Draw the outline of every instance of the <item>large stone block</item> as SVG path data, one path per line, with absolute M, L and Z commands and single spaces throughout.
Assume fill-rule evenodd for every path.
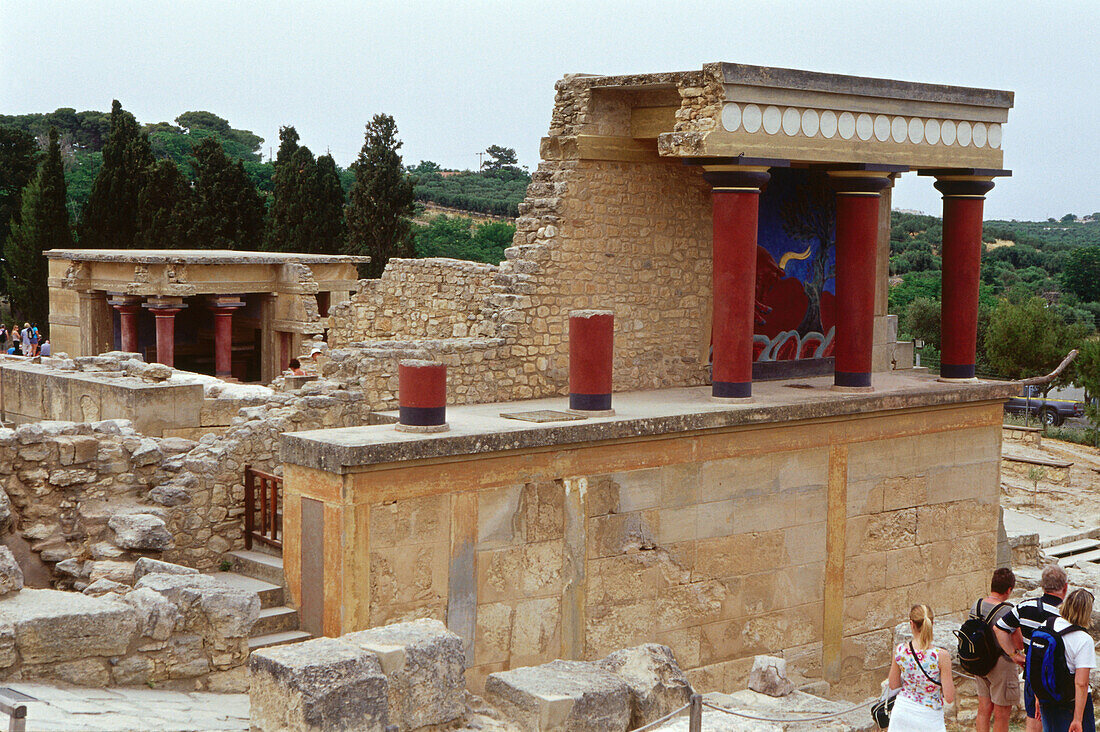
M 11 624 L 14 628 L 16 645 L 25 664 L 40 664 L 93 656 L 120 656 L 125 654 L 136 633 L 137 625 L 136 612 L 128 605 L 111 597 L 96 598 L 77 593 L 43 589 L 26 589 L 19 593 L 0 599 L 0 625 Z
M 670 649 L 666 646 L 655 644 L 646 644 L 641 646 L 617 651 L 597 662 L 597 666 L 613 673 L 627 683 L 631 696 L 631 728 L 636 728 L 652 722 L 689 702 L 693 690 Z
M 0 545 L 0 596 L 20 591 L 25 583 L 23 573 L 11 550 L 7 546 Z
M 176 605 L 184 619 L 185 624 L 191 625 L 196 631 L 204 632 L 208 629 L 220 639 L 246 638 L 259 616 L 260 600 L 255 592 L 233 588 L 219 582 L 209 575 L 195 574 L 157 574 L 144 575 L 136 584 L 136 589 L 147 588 L 160 594 Z
M 627 731 L 631 722 L 630 689 L 621 678 L 593 664 L 582 662 L 557 660 L 541 666 L 527 667 L 490 674 L 485 683 L 485 700 L 502 712 L 507 719 L 524 730 L 535 732 L 596 732 Z
M 108 526 L 115 531 L 117 543 L 121 546 L 128 549 L 155 551 L 164 551 L 173 547 L 174 543 L 171 534 L 167 529 L 165 521 L 153 514 L 120 514 L 111 517 L 108 522 Z
M 135 582 L 139 580 L 146 575 L 158 573 L 163 574 L 169 574 L 190 575 L 199 573 L 197 569 L 155 559 L 147 557 L 141 557 L 135 562 L 133 575 Z
M 361 631 L 343 636 L 341 640 L 375 654 L 389 682 L 389 721 L 402 729 L 415 729 L 429 725 L 445 724 L 460 717 L 464 709 L 465 686 L 464 682 L 465 656 L 462 639 L 437 620 L 423 619 Z
M 376 654 L 335 639 L 320 638 L 304 642 L 261 650 L 252 654 L 250 661 L 250 720 L 252 728 L 261 732 L 319 732 L 331 730 L 344 730 L 350 732 L 383 732 L 389 724 L 387 691 L 388 683 Z

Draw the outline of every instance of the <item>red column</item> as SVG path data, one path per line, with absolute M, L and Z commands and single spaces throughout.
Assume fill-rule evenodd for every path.
M 243 307 L 244 303 L 235 298 L 226 299 L 217 297 L 211 304 L 215 320 L 215 375 L 220 378 L 229 378 L 232 374 L 232 316 L 235 309 Z
M 119 295 L 109 299 L 108 303 L 119 312 L 120 326 L 120 349 L 125 352 L 134 353 L 138 352 L 137 314 L 141 305 L 141 298 L 133 296 L 123 296 Z
M 578 310 L 569 313 L 569 341 L 570 375 L 569 403 L 570 411 L 594 415 L 613 415 L 612 405 L 613 339 L 614 318 L 611 310 Z
M 174 317 L 182 310 L 182 306 L 175 307 L 162 307 L 150 308 L 155 318 L 157 362 L 174 368 Z
M 745 168 L 734 170 L 708 170 L 703 176 L 712 186 L 712 257 L 713 261 L 712 280 L 712 398 L 724 400 L 741 400 L 751 398 L 758 214 L 760 190 L 771 177 L 764 168 Z
M 447 430 L 446 417 L 446 366 L 438 362 L 422 360 L 404 360 L 399 362 L 398 372 L 399 380 L 399 422 L 396 426 L 396 430 L 411 432 L 437 432 Z
M 941 330 L 941 381 L 968 380 L 975 378 L 978 306 L 982 242 L 983 208 L 986 193 L 995 186 L 990 178 L 954 178 L 944 175 L 934 185 L 943 195 Z
M 836 231 L 836 315 L 834 389 L 868 391 L 873 387 L 871 381 L 876 275 L 876 255 L 881 191 L 890 186 L 890 177 L 884 174 L 876 175 L 863 170 L 844 174 L 831 173 L 833 185 L 837 192 Z

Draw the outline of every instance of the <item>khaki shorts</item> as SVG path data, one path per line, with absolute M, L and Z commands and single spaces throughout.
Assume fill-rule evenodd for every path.
M 1016 706 L 1020 704 L 1020 684 L 1018 666 L 1010 660 L 1002 656 L 992 671 L 984 677 L 974 677 L 978 697 L 990 698 L 993 704 L 999 706 Z

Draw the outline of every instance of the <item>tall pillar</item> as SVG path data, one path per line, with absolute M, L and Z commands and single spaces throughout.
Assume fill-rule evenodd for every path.
M 836 192 L 836 289 L 834 389 L 845 391 L 870 391 L 874 337 L 874 310 L 876 279 L 876 255 L 881 191 L 891 185 L 890 173 L 863 170 L 830 171 L 831 182 Z
M 152 298 L 143 306 L 151 311 L 155 318 L 157 362 L 174 368 L 174 318 L 180 311 L 186 307 L 181 298 L 165 298 L 158 297 Z
M 986 193 L 995 186 L 991 177 L 969 176 L 939 176 L 934 186 L 943 194 L 941 327 L 941 381 L 969 381 L 975 378 L 980 263 L 982 246 L 983 208 Z
M 137 321 L 137 316 L 141 306 L 141 298 L 136 296 L 115 296 L 107 302 L 118 311 L 120 322 L 121 350 L 130 353 L 137 353 L 139 349 Z
M 211 302 L 211 308 L 214 314 L 215 322 L 215 375 L 220 378 L 230 378 L 232 374 L 232 319 L 233 311 L 244 306 L 243 302 L 235 297 L 214 297 Z
M 743 401 L 751 398 L 757 245 L 758 209 L 761 189 L 770 179 L 767 167 L 726 165 L 705 167 L 704 177 L 712 187 L 712 294 L 712 398 L 724 401 Z

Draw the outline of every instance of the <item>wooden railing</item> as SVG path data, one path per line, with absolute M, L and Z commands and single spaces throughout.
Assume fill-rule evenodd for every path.
M 278 476 L 260 471 L 246 464 L 244 481 L 245 525 L 244 539 L 246 549 L 252 549 L 253 540 L 282 549 L 282 495 L 283 479 Z

